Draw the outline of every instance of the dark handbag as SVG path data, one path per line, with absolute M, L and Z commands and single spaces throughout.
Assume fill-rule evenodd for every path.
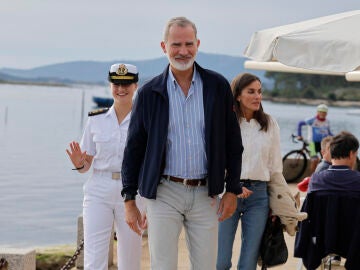
M 286 263 L 288 256 L 288 251 L 284 237 L 283 230 L 283 226 L 280 220 L 277 216 L 275 220 L 276 221 L 272 221 L 272 217 L 270 216 L 267 221 L 266 226 L 262 239 L 260 249 L 260 254 L 259 258 L 258 263 L 262 270 L 264 270 L 268 268 Z

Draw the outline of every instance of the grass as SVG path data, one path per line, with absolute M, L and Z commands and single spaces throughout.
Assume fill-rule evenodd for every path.
M 73 255 L 75 251 L 75 247 L 71 246 L 58 246 L 60 247 L 55 247 L 38 250 L 37 249 L 36 256 L 36 270 L 49 270 L 60 269 Z

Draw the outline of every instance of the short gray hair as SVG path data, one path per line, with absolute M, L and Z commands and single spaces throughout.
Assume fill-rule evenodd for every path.
M 197 29 L 195 24 L 191 21 L 185 17 L 172 17 L 167 23 L 164 30 L 163 41 L 166 43 L 168 39 L 169 33 L 171 26 L 176 25 L 181 27 L 185 27 L 189 25 L 193 28 L 195 35 L 196 40 L 197 38 Z

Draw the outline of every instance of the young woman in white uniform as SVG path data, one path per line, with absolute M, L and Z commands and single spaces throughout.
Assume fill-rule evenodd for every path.
M 119 270 L 140 270 L 141 252 L 141 237 L 131 230 L 125 222 L 124 205 L 121 194 L 122 184 L 120 172 L 126 140 L 132 105 L 133 96 L 137 88 L 138 72 L 135 66 L 128 64 L 113 64 L 110 69 L 108 78 L 110 83 L 114 103 L 110 108 L 100 109 L 89 113 L 89 117 L 80 144 L 76 142 L 70 142 L 70 149 L 65 149 L 77 171 L 81 173 L 87 172 L 93 166 L 93 173 L 84 185 L 83 217 L 84 229 L 84 270 L 108 270 L 108 260 L 109 244 L 112 228 L 114 223 L 117 236 L 117 257 Z M 142 208 L 141 203 L 137 197 L 137 203 Z

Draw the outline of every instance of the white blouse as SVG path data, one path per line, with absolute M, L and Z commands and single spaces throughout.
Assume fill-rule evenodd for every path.
M 130 112 L 119 125 L 113 105 L 106 113 L 105 113 L 89 117 L 86 125 L 82 139 L 80 144 L 82 151 L 86 151 L 88 155 L 94 156 L 93 163 L 93 168 L 97 170 L 113 172 L 120 172 L 123 158 L 123 154 L 127 138 L 127 132 L 130 120 Z
M 267 131 L 260 131 L 260 125 L 254 118 L 247 122 L 245 118 L 241 118 L 240 126 L 244 150 L 242 156 L 242 164 L 241 179 L 245 179 L 269 181 L 272 174 L 282 172 L 283 168 L 282 163 L 282 159 L 280 145 L 280 130 L 276 121 L 273 117 L 269 116 L 269 125 Z

